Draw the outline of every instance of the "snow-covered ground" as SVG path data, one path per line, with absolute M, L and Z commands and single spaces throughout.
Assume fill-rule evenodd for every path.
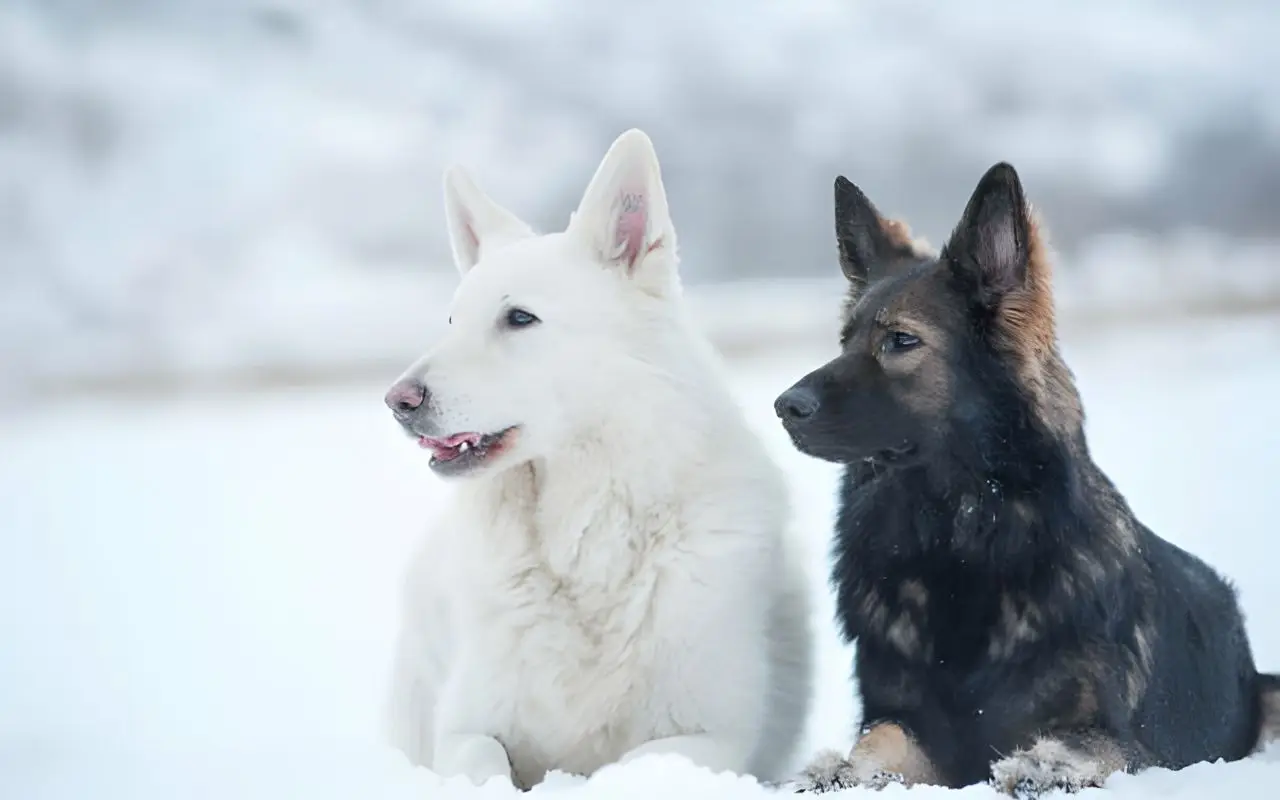
M 102 395 L 50 397 L 46 406 L 0 416 L 0 795 L 4 800 L 226 798 L 502 798 L 514 791 L 495 784 L 478 791 L 413 768 L 378 742 L 374 727 L 395 624 L 394 586 L 409 549 L 447 488 L 430 475 L 421 452 L 401 436 L 380 402 L 386 380 L 320 389 L 241 393 L 208 391 L 181 397 Z M 1072 331 L 1067 354 L 1081 381 L 1095 454 L 1152 528 L 1206 557 L 1238 583 L 1261 666 L 1280 670 L 1280 585 L 1274 579 L 1280 543 L 1272 511 L 1280 458 L 1280 317 L 1228 322 L 1190 322 Z M 792 451 L 771 415 L 775 393 L 830 354 L 827 346 L 812 344 L 758 354 L 732 364 L 741 400 L 790 474 L 797 504 L 796 529 L 812 555 L 821 639 L 817 706 L 805 751 L 847 744 L 855 710 L 847 677 L 850 652 L 836 640 L 823 569 L 836 472 Z M 683 763 L 658 760 L 604 770 L 589 781 L 560 775 L 534 792 L 593 798 L 762 797 L 768 792 L 745 779 L 701 772 Z M 1107 791 L 1124 797 L 1275 798 L 1280 774 L 1279 748 L 1251 761 L 1113 778 Z M 963 796 L 992 796 L 978 786 Z

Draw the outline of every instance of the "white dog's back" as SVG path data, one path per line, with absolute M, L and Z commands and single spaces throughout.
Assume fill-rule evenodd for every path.
M 606 155 L 566 233 L 537 237 L 454 170 L 445 183 L 456 258 L 467 277 L 455 301 L 452 338 L 414 367 L 388 397 L 403 425 L 436 453 L 443 473 L 468 475 L 409 570 L 389 710 L 391 740 L 416 763 L 478 781 L 503 773 L 528 786 L 553 769 L 587 775 L 605 764 L 653 753 L 676 752 L 710 768 L 781 778 L 804 726 L 809 705 L 812 655 L 807 581 L 786 536 L 788 509 L 784 481 L 727 391 L 711 348 L 685 320 L 675 269 L 675 243 L 652 147 L 642 133 L 629 131 Z

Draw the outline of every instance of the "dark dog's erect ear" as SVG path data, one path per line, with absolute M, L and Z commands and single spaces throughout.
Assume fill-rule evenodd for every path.
M 980 180 L 943 252 L 955 267 L 974 278 L 986 301 L 994 303 L 1008 293 L 1025 286 L 1032 245 L 1032 222 L 1018 175 L 1010 164 L 1002 162 L 990 168 Z
M 834 186 L 836 234 L 842 271 L 851 282 L 864 284 L 873 278 L 879 267 L 898 256 L 901 248 L 885 231 L 883 221 L 876 208 L 859 188 L 843 176 L 838 176 Z

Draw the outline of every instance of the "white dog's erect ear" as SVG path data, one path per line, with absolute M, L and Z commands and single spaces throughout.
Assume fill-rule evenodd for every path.
M 617 266 L 633 276 L 640 273 L 647 256 L 659 250 L 675 253 L 675 236 L 656 154 L 648 136 L 638 129 L 632 129 L 618 137 L 604 157 L 584 194 L 583 198 L 570 223 L 570 230 L 583 235 L 604 264 Z
M 512 241 L 534 235 L 532 229 L 515 215 L 498 205 L 479 189 L 467 173 L 460 166 L 452 165 L 444 172 L 444 201 L 452 248 L 457 267 L 463 275 L 479 261 L 482 247 Z

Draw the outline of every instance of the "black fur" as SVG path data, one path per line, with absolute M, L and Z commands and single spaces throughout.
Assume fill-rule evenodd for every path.
M 1242 758 L 1255 749 L 1263 723 L 1264 691 L 1276 692 L 1277 678 L 1257 674 L 1234 590 L 1205 563 L 1146 529 L 1088 454 L 1075 387 L 1052 342 L 1052 320 L 1034 319 L 1037 291 L 1048 291 L 1042 250 L 1015 171 L 999 164 L 984 177 L 940 258 L 910 258 L 886 244 L 875 209 L 851 183 L 837 181 L 837 227 L 842 269 L 852 284 L 840 356 L 806 376 L 779 398 L 776 408 L 796 446 L 806 453 L 845 464 L 836 525 L 832 577 L 844 637 L 857 643 L 855 670 L 864 713 L 863 730 L 890 723 L 904 729 L 929 759 L 940 783 L 957 787 L 990 780 L 993 763 L 1047 738 L 1087 757 L 1099 753 L 1099 773 L 1157 765 L 1178 768 L 1198 761 Z M 1081 788 L 1057 777 L 1050 783 L 1020 789 Z

